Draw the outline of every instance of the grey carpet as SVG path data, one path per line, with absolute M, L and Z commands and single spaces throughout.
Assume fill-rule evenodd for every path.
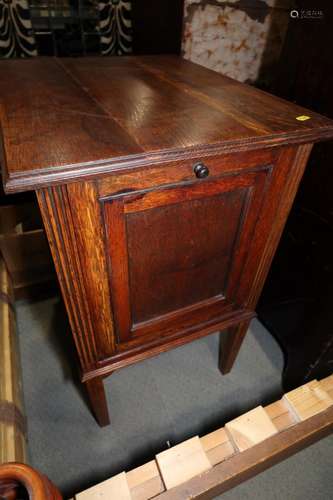
M 73 382 L 75 375 L 71 367 L 72 349 L 64 313 L 58 298 L 32 304 L 20 302 L 17 307 L 18 326 L 21 349 L 26 408 L 29 426 L 29 442 L 32 464 L 50 477 L 64 494 L 68 496 L 124 470 L 128 470 L 152 459 L 155 454 L 165 449 L 167 440 L 173 445 L 197 434 L 202 435 L 221 426 L 228 420 L 259 404 L 266 404 L 275 400 L 282 394 L 280 382 L 283 362 L 282 352 L 272 337 L 258 321 L 254 320 L 232 372 L 223 378 L 217 368 L 218 356 L 218 335 L 213 335 L 117 372 L 105 381 L 113 425 L 103 429 L 98 427 L 88 410 L 79 384 Z M 223 499 L 325 499 L 333 498 L 333 480 L 331 466 L 333 455 L 333 439 L 327 438 L 304 451 L 223 495 Z

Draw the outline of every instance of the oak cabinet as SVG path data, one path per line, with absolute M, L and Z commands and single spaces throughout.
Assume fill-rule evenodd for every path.
M 225 374 L 231 369 L 251 319 L 280 236 L 314 141 L 333 137 L 333 125 L 330 120 L 176 57 L 145 56 L 141 57 L 19 61 L 0 61 L 0 71 L 7 75 L 5 82 L 0 81 L 3 173 L 7 192 L 35 189 L 79 357 L 82 380 L 86 385 L 94 413 L 101 426 L 110 422 L 102 379 L 117 369 L 217 331 L 221 331 L 220 369 Z

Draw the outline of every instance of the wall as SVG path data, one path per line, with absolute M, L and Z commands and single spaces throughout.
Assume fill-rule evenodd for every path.
M 182 53 L 185 58 L 244 82 L 257 83 L 268 87 L 273 77 L 275 64 L 279 57 L 290 17 L 291 0 L 185 0 L 184 11 L 184 25 L 182 45 Z

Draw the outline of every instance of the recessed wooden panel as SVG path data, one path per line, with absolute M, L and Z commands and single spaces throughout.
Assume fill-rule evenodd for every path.
M 215 179 L 173 184 L 152 189 L 124 192 L 102 199 L 107 237 L 106 252 L 109 257 L 109 265 L 111 292 L 118 342 L 122 344 L 140 337 L 164 337 L 176 334 L 182 329 L 188 330 L 193 325 L 217 320 L 224 313 L 240 306 L 235 292 L 246 261 L 247 252 L 257 220 L 263 191 L 271 168 L 259 165 L 255 171 L 240 172 Z
M 208 299 L 215 296 L 224 295 L 231 255 L 239 225 L 240 217 L 246 193 L 246 189 L 240 189 L 211 197 L 192 200 L 132 213 L 126 215 L 131 310 L 133 323 L 139 323 Z

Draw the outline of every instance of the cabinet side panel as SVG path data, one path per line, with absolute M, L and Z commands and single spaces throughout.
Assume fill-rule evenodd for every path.
M 243 274 L 239 292 L 239 301 L 245 304 L 249 309 L 255 309 L 258 300 L 284 227 L 287 218 L 291 208 L 310 153 L 313 145 L 307 144 L 298 147 L 282 148 L 278 159 L 272 173 L 271 184 L 271 188 L 268 192 L 262 207 L 260 219 L 257 225 L 252 244 L 251 250 L 248 255 L 246 268 L 247 272 Z M 250 293 L 246 292 L 245 284 L 251 282 L 252 284 Z
M 100 212 L 93 183 L 82 183 L 73 185 L 42 189 L 37 192 L 38 200 L 62 292 L 83 371 L 93 368 L 98 360 L 111 355 L 114 351 L 113 325 L 111 312 L 106 268 L 103 250 L 103 235 Z
M 88 326 L 84 321 L 86 315 L 85 306 L 81 299 L 83 294 L 78 291 L 79 283 L 77 280 L 76 266 L 73 257 L 72 242 L 68 241 L 67 232 L 61 223 L 62 215 L 64 215 L 64 210 L 60 188 L 45 188 L 36 192 L 47 236 L 61 289 L 77 351 L 79 356 L 81 367 L 83 370 L 88 369 L 94 366 L 96 358 L 95 346 L 89 343 L 87 334 Z
M 73 222 L 73 228 L 76 241 L 85 288 L 86 299 L 88 303 L 98 351 L 99 358 L 107 357 L 114 352 L 115 346 L 114 331 L 106 260 L 104 238 L 104 227 L 102 219 L 101 208 L 98 199 L 97 190 L 94 182 L 86 182 L 82 183 L 74 183 L 67 186 L 67 190 Z

